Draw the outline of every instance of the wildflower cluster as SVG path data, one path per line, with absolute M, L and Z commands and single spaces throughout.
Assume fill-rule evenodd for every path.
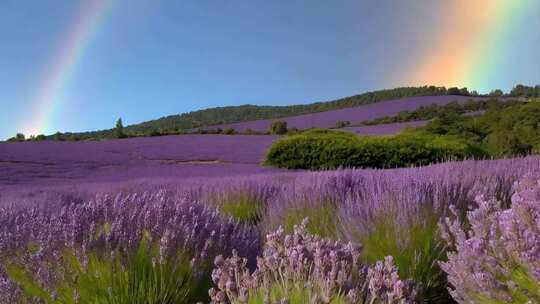
M 234 251 L 233 256 L 225 259 L 221 255 L 215 258 L 215 268 L 212 273 L 212 279 L 217 288 L 210 289 L 209 294 L 213 304 L 230 303 L 365 303 L 412 303 L 415 296 L 415 290 L 413 282 L 400 280 L 391 256 L 371 267 L 359 263 L 360 247 L 350 243 L 344 243 L 321 238 L 306 231 L 307 219 L 300 224 L 295 226 L 293 234 L 285 234 L 281 227 L 267 236 L 262 256 L 258 257 L 256 270 L 250 273 L 247 260 L 238 256 Z
M 512 205 L 510 209 L 505 210 L 501 208 L 500 202 L 482 197 L 478 199 L 479 208 L 468 213 L 467 218 L 470 230 L 463 229 L 464 224 L 457 220 L 446 219 L 445 225 L 441 225 L 443 236 L 449 243 L 455 245 L 455 252 L 450 253 L 448 262 L 441 263 L 441 267 L 448 275 L 448 279 L 453 288 L 450 292 L 456 301 L 463 303 L 535 303 L 540 302 L 540 177 L 533 175 L 528 175 L 515 185 L 515 193 L 512 197 Z

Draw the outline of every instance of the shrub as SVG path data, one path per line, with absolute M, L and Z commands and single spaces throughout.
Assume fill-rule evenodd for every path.
M 274 142 L 267 153 L 264 164 L 289 169 L 310 169 L 314 170 L 327 169 L 334 169 L 342 167 L 356 167 L 389 168 L 423 165 L 439 161 L 453 159 L 462 159 L 476 157 L 484 157 L 485 153 L 478 147 L 463 140 L 448 136 L 433 136 L 417 134 L 403 134 L 395 136 L 381 137 L 359 137 L 350 133 L 335 131 L 314 130 L 309 132 L 295 135 Z
M 36 136 L 35 140 L 38 141 L 42 141 L 47 139 L 45 135 L 41 134 L 40 134 Z
M 343 128 L 350 125 L 351 124 L 350 121 L 337 121 L 335 125 L 335 128 Z
M 228 128 L 224 130 L 223 133 L 227 135 L 232 135 L 237 133 L 237 131 L 233 128 Z
M 17 133 L 14 137 L 8 139 L 9 142 L 22 142 L 26 140 L 25 135 L 21 133 Z
M 278 120 L 279 121 L 274 121 L 270 126 L 270 132 L 271 134 L 282 135 L 287 133 L 287 123 L 286 121 Z
M 232 257 L 225 259 L 219 255 L 215 260 L 215 268 L 212 273 L 212 279 L 217 288 L 209 291 L 213 304 L 232 303 L 289 303 L 293 304 L 310 303 L 412 303 L 415 297 L 413 282 L 400 280 L 391 257 L 387 257 L 384 262 L 379 262 L 373 267 L 364 267 L 359 261 L 360 250 L 358 246 L 323 239 L 306 231 L 306 219 L 299 225 L 294 227 L 294 234 L 287 235 L 281 227 L 275 232 L 268 234 L 262 256 L 257 258 L 257 268 L 252 274 L 247 267 L 247 260 L 241 258 L 234 251 Z
M 448 279 L 452 286 L 451 294 L 456 301 L 464 303 L 540 303 L 540 233 L 540 177 L 529 175 L 516 185 L 516 192 L 513 196 L 511 209 L 504 210 L 500 208 L 499 203 L 493 200 L 478 199 L 479 208 L 468 213 L 466 225 L 458 220 L 446 219 L 445 225 L 441 225 L 443 235 L 450 245 L 454 245 L 455 251 L 450 253 L 448 262 L 441 263 L 441 267 L 448 275 Z M 470 230 L 462 228 L 470 226 Z

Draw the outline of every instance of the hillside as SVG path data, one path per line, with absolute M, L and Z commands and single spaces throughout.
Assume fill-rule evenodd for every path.
M 126 132 L 132 135 L 140 135 L 147 136 L 153 133 L 174 133 L 180 130 L 186 130 L 217 125 L 289 117 L 348 108 L 375 103 L 382 101 L 421 96 L 436 96 L 454 94 L 470 95 L 466 89 L 458 90 L 447 89 L 443 87 L 425 86 L 423 87 L 406 87 L 368 92 L 335 100 L 287 106 L 269 106 L 247 105 L 219 107 L 163 117 L 125 127 Z M 96 131 L 69 133 L 64 133 L 64 138 L 75 137 L 82 139 L 91 139 L 108 138 L 112 136 L 112 129 Z M 48 139 L 54 139 L 52 134 Z
M 458 96 L 421 96 L 419 97 L 410 97 L 398 99 L 382 101 L 375 103 L 340 109 L 281 118 L 287 122 L 289 128 L 296 128 L 302 130 L 308 129 L 313 127 L 322 128 L 332 128 L 336 126 L 336 122 L 341 121 L 347 121 L 353 124 L 357 124 L 363 121 L 370 120 L 386 116 L 393 116 L 402 111 L 409 111 L 414 110 L 423 106 L 428 106 L 433 104 L 442 105 L 455 101 L 459 103 L 464 103 L 472 99 L 482 99 L 482 97 Z M 260 120 L 210 126 L 203 129 L 215 129 L 219 128 L 223 129 L 232 128 L 239 132 L 245 132 L 249 129 L 253 131 L 262 132 L 268 131 L 273 119 Z

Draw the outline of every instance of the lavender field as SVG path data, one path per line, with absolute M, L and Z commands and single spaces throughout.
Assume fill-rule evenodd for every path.
M 61 142 L 53 141 L 13 144 L 0 144 L 0 169 L 3 173 L 0 177 L 0 188 L 22 187 L 67 184 L 86 182 L 111 182 L 142 178 L 185 178 L 248 174 L 273 171 L 259 166 L 266 150 L 276 137 L 272 136 L 250 136 L 236 135 L 232 136 L 210 135 L 184 135 L 147 138 L 141 138 L 96 142 Z
M 294 172 L 280 171 L 225 177 L 208 177 L 187 179 L 142 177 L 138 180 L 113 183 L 96 183 L 91 187 L 48 187 L 27 196 L 3 197 L 0 212 L 0 251 L 3 263 L 0 273 L 0 302 L 12 303 L 25 299 L 67 299 L 90 288 L 105 291 L 114 286 L 123 287 L 95 279 L 101 277 L 117 278 L 103 269 L 115 268 L 118 253 L 127 258 L 145 245 L 156 249 L 154 257 L 165 267 L 173 265 L 192 265 L 186 269 L 176 269 L 171 273 L 156 270 L 141 257 L 140 263 L 183 292 L 170 303 L 190 303 L 198 301 L 217 303 L 245 303 L 245 299 L 270 299 L 272 303 L 284 298 L 297 297 L 300 303 L 311 303 L 317 299 L 332 299 L 338 303 L 414 303 L 418 302 L 449 303 L 452 299 L 470 304 L 481 298 L 512 302 L 516 297 L 536 299 L 540 274 L 539 256 L 540 198 L 540 158 L 530 157 L 518 159 L 454 162 L 419 168 L 383 170 L 343 170 L 323 172 Z M 509 284 L 516 274 L 507 272 L 511 265 L 499 264 L 510 256 L 519 265 L 521 282 Z M 164 299 L 160 285 L 150 279 L 146 288 L 158 288 L 154 299 Z M 167 158 L 171 151 L 152 151 L 143 155 Z M 137 274 L 139 270 L 123 267 L 122 274 L 127 278 Z M 41 161 L 50 160 L 56 151 L 48 146 Z M 461 222 L 467 218 L 474 232 L 463 232 Z M 83 286 L 73 279 L 81 276 L 94 283 Z M 68 262 L 71 256 L 87 266 L 74 266 Z M 303 284 L 309 284 L 313 289 L 307 293 Z M 479 272 L 484 276 L 482 281 L 475 280 Z M 209 153 L 209 157 L 231 157 Z M 274 280 L 278 272 L 283 279 Z M 95 153 L 95 161 L 103 156 Z M 75 161 L 67 156 L 63 161 Z M 172 278 L 182 278 L 182 284 Z
M 265 135 L 181 135 L 91 142 L 67 142 L 51 141 L 10 144 L 0 144 L 0 171 L 4 173 L 0 177 L 0 189 L 28 188 L 28 186 L 45 186 L 87 183 L 119 182 L 144 178 L 175 178 L 179 179 L 230 176 L 273 172 L 278 170 L 261 166 L 265 153 L 277 136 Z M 425 125 L 427 121 L 412 122 L 356 127 L 347 127 L 342 130 L 364 135 L 385 135 L 396 134 L 408 127 L 417 127 Z

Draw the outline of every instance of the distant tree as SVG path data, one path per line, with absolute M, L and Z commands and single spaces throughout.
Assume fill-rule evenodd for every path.
M 490 97 L 501 97 L 505 94 L 504 93 L 502 90 L 498 89 L 491 91 L 489 94 Z
M 470 96 L 471 94 L 466 87 L 459 89 L 461 88 L 454 87 L 450 87 L 452 88 L 448 88 L 447 93 L 449 95 L 457 95 L 466 96 Z
M 540 86 L 538 86 L 532 87 L 519 84 L 519 85 L 516 86 L 511 90 L 510 95 L 514 97 L 540 97 Z
M 124 130 L 123 123 L 121 118 L 119 118 L 116 123 L 116 125 L 113 134 L 115 138 L 125 138 L 126 136 L 124 132 Z
M 46 140 L 46 136 L 44 134 L 40 134 L 36 136 L 35 139 L 37 141 L 41 141 Z
M 17 133 L 15 136 L 8 139 L 6 140 L 9 142 L 20 142 L 25 140 L 25 138 L 24 134 L 20 133 Z
M 459 95 L 465 96 L 469 96 L 471 95 L 466 87 L 462 88 L 459 91 Z
M 278 120 L 273 122 L 272 123 L 270 127 L 270 132 L 271 134 L 282 135 L 287 133 L 287 123 L 286 121 Z
M 64 133 L 63 135 L 61 132 L 56 132 L 53 137 L 54 140 L 60 141 L 64 141 L 65 139 Z
M 452 88 L 448 88 L 447 93 L 448 91 L 448 95 L 460 95 L 460 91 L 459 88 L 455 87 L 450 87 Z

